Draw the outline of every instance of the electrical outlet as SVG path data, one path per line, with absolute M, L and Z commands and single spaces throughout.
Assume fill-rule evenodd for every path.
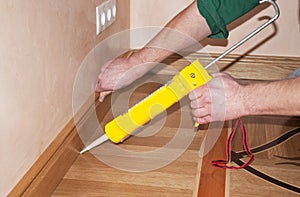
M 117 10 L 116 4 L 116 0 L 108 0 L 96 7 L 96 34 L 98 35 L 105 29 L 109 26 L 116 20 Z

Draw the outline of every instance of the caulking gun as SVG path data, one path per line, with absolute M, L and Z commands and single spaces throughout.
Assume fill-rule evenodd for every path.
M 266 2 L 272 4 L 276 13 L 272 18 L 252 32 L 240 41 L 227 50 L 207 65 L 203 67 L 200 62 L 196 60 L 182 70 L 169 82 L 129 109 L 127 113 L 120 115 L 105 125 L 105 134 L 100 137 L 93 142 L 80 152 L 81 154 L 101 144 L 109 139 L 110 140 L 115 143 L 120 143 L 130 135 L 138 128 L 142 126 L 180 100 L 185 96 L 197 88 L 209 82 L 212 78 L 206 70 L 222 58 L 240 46 L 255 35 L 279 18 L 280 12 L 278 5 L 272 0 L 261 0 L 260 4 Z M 198 127 L 197 122 L 194 127 Z

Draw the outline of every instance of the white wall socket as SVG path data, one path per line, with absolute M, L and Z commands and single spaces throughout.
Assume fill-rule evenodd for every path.
M 116 4 L 116 0 L 108 0 L 96 7 L 96 34 L 98 35 L 105 29 L 109 26 L 116 20 L 117 10 Z

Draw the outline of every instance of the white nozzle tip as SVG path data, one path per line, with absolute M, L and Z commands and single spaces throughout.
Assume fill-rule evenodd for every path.
M 102 136 L 98 138 L 94 141 L 81 151 L 80 150 L 80 154 L 84 154 L 83 153 L 92 149 L 97 146 L 98 146 L 108 140 L 108 138 L 106 134 L 102 135 Z
M 88 151 L 90 149 L 84 148 L 81 152 L 80 150 L 80 154 L 82 154 Z

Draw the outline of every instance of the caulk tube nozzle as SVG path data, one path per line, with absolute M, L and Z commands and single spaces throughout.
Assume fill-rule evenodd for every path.
M 98 138 L 94 141 L 81 151 L 80 150 L 80 154 L 86 153 L 85 152 L 90 150 L 95 147 L 103 143 L 109 139 L 106 134 L 103 134 L 102 136 Z

